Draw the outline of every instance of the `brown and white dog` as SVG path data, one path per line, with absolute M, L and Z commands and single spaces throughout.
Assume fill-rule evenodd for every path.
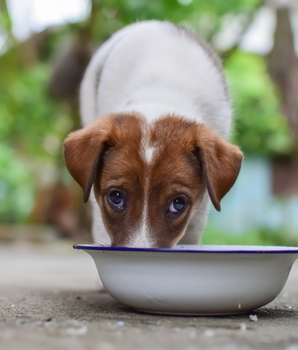
M 207 220 L 210 199 L 216 209 L 220 211 L 220 201 L 233 185 L 239 173 L 243 156 L 239 148 L 226 141 L 230 128 L 232 112 L 226 84 L 219 59 L 207 44 L 188 31 L 166 22 L 148 21 L 131 25 L 116 33 L 96 52 L 84 76 L 80 92 L 81 115 L 84 128 L 70 134 L 64 144 L 65 159 L 69 172 L 83 189 L 85 203 L 91 194 L 93 200 L 93 235 L 95 242 L 108 242 L 110 236 L 112 246 L 147 247 L 172 247 L 178 242 L 197 244 Z

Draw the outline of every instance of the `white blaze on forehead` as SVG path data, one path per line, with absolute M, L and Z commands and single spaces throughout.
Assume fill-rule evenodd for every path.
M 156 147 L 152 146 L 150 143 L 150 125 L 147 124 L 143 126 L 142 131 L 142 139 L 141 139 L 139 152 L 144 161 L 148 164 L 150 164 L 151 163 L 154 156 L 155 150 L 156 152 Z
M 155 148 L 156 147 L 154 147 L 148 146 L 150 147 L 146 147 L 145 150 L 145 158 L 148 164 L 150 164 L 152 159 Z

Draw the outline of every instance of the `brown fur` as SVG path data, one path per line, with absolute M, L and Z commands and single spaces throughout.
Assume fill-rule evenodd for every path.
M 197 128 L 197 132 L 196 143 L 198 158 L 202 166 L 205 183 L 207 187 L 210 198 L 215 208 L 220 212 L 220 201 L 233 186 L 238 176 L 243 158 L 243 155 L 239 148 L 225 141 L 209 127 L 205 125 L 199 125 Z
M 94 184 L 94 192 L 101 209 L 104 224 L 112 240 L 113 245 L 129 245 L 130 239 L 138 229 L 140 221 L 147 196 L 149 230 L 155 247 L 172 247 L 183 235 L 190 219 L 199 205 L 206 188 L 216 209 L 220 211 L 220 201 L 233 185 L 238 175 L 242 159 L 242 154 L 239 149 L 223 140 L 208 126 L 194 123 L 174 116 L 168 116 L 158 120 L 149 127 L 143 117 L 138 115 L 126 115 L 120 114 L 109 116 L 94 122 L 84 129 L 71 133 L 65 142 L 65 157 L 67 166 L 71 174 L 84 190 L 84 200 L 88 199 L 92 184 Z M 140 152 L 142 132 L 147 129 L 149 145 L 158 149 L 153 155 L 152 161 L 148 164 Z M 107 195 L 113 190 L 119 190 L 123 193 L 126 205 L 122 212 L 115 211 L 109 203 Z M 186 199 L 187 205 L 181 215 L 173 216 L 168 210 L 171 203 L 177 196 Z

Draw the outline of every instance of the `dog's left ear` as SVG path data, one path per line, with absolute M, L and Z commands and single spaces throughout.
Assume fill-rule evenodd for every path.
M 221 200 L 231 188 L 234 184 L 238 176 L 243 158 L 243 155 L 239 148 L 227 142 L 223 139 L 209 127 L 206 125 L 201 124 L 197 126 L 196 143 L 196 154 L 202 169 L 204 180 L 211 200 L 216 210 L 220 211 L 220 202 Z

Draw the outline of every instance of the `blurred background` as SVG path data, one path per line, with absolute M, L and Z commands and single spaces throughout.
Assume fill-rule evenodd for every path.
M 43 241 L 67 238 L 77 242 L 91 241 L 90 230 L 91 225 L 90 206 L 83 204 L 81 189 L 71 178 L 65 167 L 62 154 L 62 142 L 69 132 L 80 127 L 78 108 L 78 90 L 85 69 L 94 51 L 117 30 L 135 21 L 152 19 L 167 20 L 192 30 L 212 45 L 221 57 L 233 102 L 234 122 L 230 140 L 240 146 L 245 155 L 245 160 L 237 183 L 223 200 L 221 214 L 211 210 L 209 222 L 202 243 L 236 244 L 298 245 L 298 0 L 229 0 L 21 0 L 0 0 L 0 241 L 19 240 Z

